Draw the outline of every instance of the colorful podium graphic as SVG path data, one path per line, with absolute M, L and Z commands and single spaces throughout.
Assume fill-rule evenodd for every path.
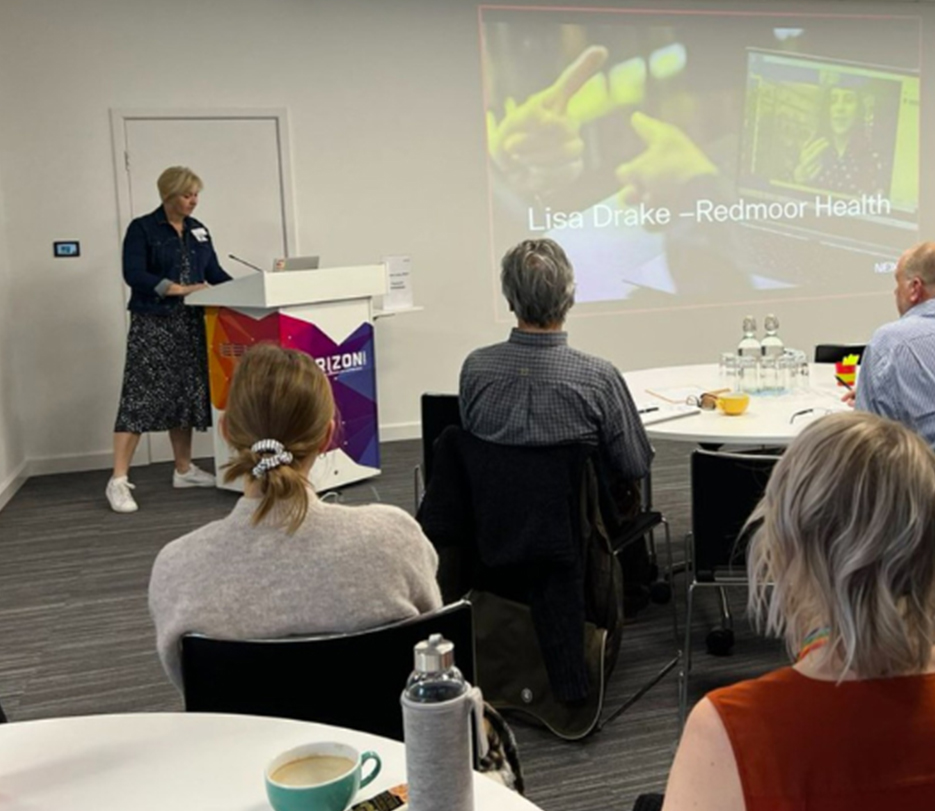
M 372 297 L 385 291 L 385 273 L 382 265 L 262 274 L 244 278 L 188 296 L 188 303 L 206 305 L 211 400 L 215 419 L 215 462 L 219 471 L 229 458 L 229 451 L 217 428 L 219 415 L 226 407 L 230 383 L 239 358 L 254 344 L 266 341 L 305 352 L 314 358 L 331 382 L 337 410 L 338 428 L 329 450 L 318 459 L 310 476 L 316 490 L 328 489 L 377 475 L 380 471 Z M 242 491 L 242 484 L 226 487 Z

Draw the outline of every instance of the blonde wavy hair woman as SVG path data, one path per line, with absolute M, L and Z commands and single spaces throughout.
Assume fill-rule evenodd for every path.
M 772 811 L 808 808 L 855 811 L 884 808 L 918 809 L 935 807 L 935 544 L 935 454 L 921 438 L 896 422 L 860 412 L 830 415 L 805 428 L 777 464 L 763 498 L 749 521 L 755 529 L 748 552 L 751 615 L 768 631 L 784 638 L 795 665 L 709 694 L 691 713 L 670 775 L 664 809 Z
M 131 292 L 128 304 L 130 319 L 122 387 L 113 433 L 114 461 L 112 473 L 104 492 L 112 511 L 130 514 L 138 509 L 129 475 L 133 456 L 143 433 L 168 431 L 175 463 L 172 480 L 174 488 L 215 487 L 215 477 L 192 463 L 192 429 L 206 430 L 213 424 L 209 396 L 206 331 L 201 307 L 185 305 L 185 298 L 209 285 L 219 285 L 231 280 L 218 261 L 209 230 L 194 216 L 203 182 L 189 167 L 176 166 L 167 168 L 156 181 L 162 202 L 157 209 L 130 222 L 123 244 L 123 277 Z
M 416 522 L 400 508 L 379 504 L 351 507 L 320 501 L 307 479 L 316 458 L 329 447 L 335 430 L 335 408 L 328 379 L 309 355 L 272 345 L 259 345 L 246 352 L 234 373 L 222 428 L 234 456 L 224 475 L 227 482 L 243 478 L 246 492 L 226 518 L 207 525 L 167 545 L 155 560 L 150 586 L 150 608 L 156 627 L 158 652 L 170 679 L 181 690 L 178 645 L 180 635 L 192 631 L 228 638 L 269 638 L 297 634 L 352 632 L 423 613 L 442 605 L 435 577 L 438 557 Z

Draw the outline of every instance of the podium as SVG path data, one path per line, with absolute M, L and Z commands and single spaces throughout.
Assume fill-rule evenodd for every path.
M 254 274 L 188 295 L 185 304 L 205 307 L 215 461 L 219 488 L 243 491 L 243 483 L 222 484 L 222 467 L 230 458 L 229 449 L 219 430 L 219 418 L 226 407 L 231 379 L 239 359 L 252 345 L 265 341 L 302 351 L 313 357 L 330 381 L 335 400 L 337 427 L 331 447 L 316 460 L 311 472 L 311 482 L 317 492 L 369 478 L 380 473 L 372 297 L 386 293 L 385 269 L 383 264 Z

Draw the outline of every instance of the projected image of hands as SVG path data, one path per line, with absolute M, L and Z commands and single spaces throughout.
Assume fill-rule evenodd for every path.
M 634 112 L 630 117 L 630 124 L 646 148 L 633 159 L 618 166 L 615 171 L 618 182 L 622 185 L 618 200 L 624 207 L 638 203 L 655 203 L 670 208 L 680 204 L 680 192 L 688 182 L 696 178 L 717 175 L 719 170 L 699 146 L 683 131 L 676 126 L 651 117 L 641 112 Z
M 801 16 L 715 12 L 652 13 L 643 11 L 517 9 L 481 7 L 482 58 L 494 256 L 524 238 L 551 237 L 563 245 L 575 265 L 578 302 L 605 309 L 662 308 L 762 299 L 859 294 L 888 289 L 892 261 L 919 237 L 920 157 L 919 20 L 911 17 Z
M 576 181 L 583 172 L 585 145 L 581 137 L 582 118 L 568 111 L 569 102 L 596 73 L 606 60 L 607 52 L 603 47 L 591 46 L 565 68 L 553 84 L 531 95 L 519 105 L 511 96 L 505 100 L 503 116 L 499 120 L 493 111 L 487 111 L 487 127 L 490 156 L 511 186 L 524 193 L 552 193 Z

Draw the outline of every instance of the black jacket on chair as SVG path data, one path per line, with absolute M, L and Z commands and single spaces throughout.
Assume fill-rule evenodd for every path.
M 619 572 L 612 554 L 604 572 L 588 553 L 588 543 L 593 532 L 603 532 L 596 500 L 587 496 L 597 491 L 592 461 L 597 448 L 580 444 L 544 447 L 495 445 L 455 427 L 444 430 L 435 445 L 434 470 L 417 518 L 440 555 L 439 578 L 445 600 L 458 598 L 471 589 L 479 589 L 529 605 L 539 645 L 554 694 L 561 701 L 580 701 L 590 689 L 585 660 L 585 620 L 608 630 L 611 667 L 620 641 Z

